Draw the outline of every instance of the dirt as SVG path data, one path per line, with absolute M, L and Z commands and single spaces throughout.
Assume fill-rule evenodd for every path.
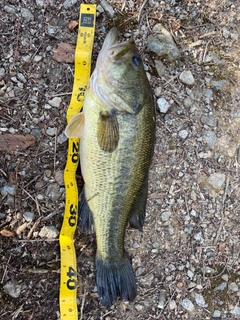
M 109 309 L 100 305 L 95 285 L 95 269 L 94 260 L 96 244 L 94 235 L 74 234 L 78 266 L 78 297 L 79 319 L 240 319 L 240 246 L 239 221 L 240 205 L 239 166 L 240 160 L 239 61 L 239 42 L 240 22 L 239 1 L 194 1 L 188 0 L 136 1 L 109 1 L 116 15 L 112 20 L 104 10 L 98 9 L 95 38 L 92 60 L 92 70 L 106 34 L 112 25 L 116 25 L 121 33 L 120 39 L 128 38 L 132 34 L 141 53 L 156 101 L 163 97 L 169 104 L 169 110 L 164 113 L 157 112 L 157 128 L 155 150 L 149 177 L 149 195 L 146 220 L 143 233 L 129 228 L 126 235 L 126 248 L 131 257 L 137 281 L 138 295 L 135 301 L 130 303 L 119 301 Z M 0 139 L 7 135 L 33 136 L 31 146 L 23 144 L 17 150 L 11 139 L 0 148 L 0 272 L 0 319 L 60 319 L 59 302 L 60 256 L 57 232 L 61 229 L 65 204 L 64 184 L 62 178 L 67 156 L 67 142 L 63 134 L 66 124 L 66 112 L 70 102 L 75 65 L 53 60 L 53 52 L 61 41 L 75 46 L 77 37 L 77 28 L 70 32 L 67 25 L 74 20 L 78 21 L 80 1 L 73 2 L 68 9 L 61 0 L 37 1 L 2 0 L 0 4 L 1 14 L 0 34 L 1 38 L 0 87 Z M 172 62 L 161 58 L 165 71 L 159 77 L 155 65 L 157 55 L 147 51 L 147 39 L 156 23 L 161 23 L 171 34 L 181 54 L 180 58 Z M 190 87 L 178 78 L 183 70 L 190 70 L 195 82 Z M 43 226 L 52 226 L 55 233 L 52 237 L 40 237 Z M 13 286 L 14 298 L 5 287 L 8 283 Z M 56 97 L 60 98 L 55 106 L 51 101 Z M 83 184 L 81 178 L 77 177 L 79 185 Z

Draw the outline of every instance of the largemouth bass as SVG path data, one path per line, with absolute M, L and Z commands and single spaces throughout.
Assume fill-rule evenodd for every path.
M 135 299 L 137 292 L 135 279 L 131 263 L 124 247 L 124 238 L 127 225 L 141 230 L 144 222 L 148 189 L 148 174 L 154 146 L 155 134 L 155 108 L 150 86 L 139 54 L 132 39 L 118 44 L 117 28 L 112 28 L 107 35 L 97 60 L 95 69 L 92 75 L 86 92 L 83 111 L 72 118 L 65 132 L 68 137 L 80 137 L 80 161 L 83 178 L 85 183 L 79 206 L 79 229 L 85 232 L 91 232 L 93 225 L 96 232 L 97 247 L 96 258 L 96 279 L 99 298 L 101 303 L 106 306 L 114 304 L 117 298 L 130 301 Z

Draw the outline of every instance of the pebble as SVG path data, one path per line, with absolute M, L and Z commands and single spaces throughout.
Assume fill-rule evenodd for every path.
M 33 60 L 35 61 L 33 62 L 37 62 L 37 63 L 41 61 L 42 60 L 42 56 L 40 55 L 36 55 Z
M 64 186 L 64 172 L 63 170 L 59 170 L 55 172 L 54 175 L 55 180 L 60 186 Z
M 215 288 L 214 287 L 214 291 L 222 291 L 226 289 L 227 285 L 227 284 L 228 283 L 224 282 L 218 286 Z
M 40 7 L 44 7 L 45 1 L 46 0 L 35 0 L 37 6 Z
M 179 130 L 178 136 L 179 134 L 180 138 L 185 139 L 187 138 L 189 133 L 188 132 L 187 130 L 181 130 L 180 132 Z
M 5 69 L 4 68 L 0 68 L 0 80 L 4 77 L 5 73 Z
M 103 8 L 110 19 L 112 19 L 114 16 L 114 10 L 112 6 L 105 0 L 102 0 L 100 3 L 101 7 Z
M 58 97 L 54 97 L 53 99 L 48 101 L 48 104 L 53 107 L 57 107 L 56 108 L 60 107 L 62 100 L 62 98 Z
M 162 91 L 162 87 L 158 86 L 160 87 L 155 88 L 154 93 L 156 97 L 160 97 Z
M 163 309 L 166 303 L 166 290 L 162 289 L 164 290 L 160 290 L 159 300 L 158 304 L 158 308 Z
M 31 222 L 34 220 L 35 214 L 32 212 L 28 212 L 28 211 L 24 213 L 23 216 L 24 217 L 26 221 Z
M 171 300 L 169 303 L 169 306 L 170 310 L 173 310 L 177 308 L 177 305 L 175 300 Z
M 54 201 L 58 200 L 61 195 L 60 191 L 60 187 L 57 183 L 53 183 L 49 185 L 48 186 L 46 192 L 46 196 L 52 200 L 53 201 Z
M 138 312 L 144 311 L 143 310 L 144 307 L 142 305 L 138 304 L 136 304 L 135 307 Z
M 211 88 L 212 88 L 217 91 L 221 91 L 223 88 L 227 83 L 227 81 L 225 80 L 220 80 L 218 81 L 212 81 L 211 84 Z
M 229 289 L 230 290 L 236 292 L 238 292 L 239 288 L 237 284 L 235 283 L 237 282 L 233 282 L 231 283 L 230 283 L 228 287 Z
M 218 317 L 216 318 L 220 317 L 219 318 L 221 317 L 221 312 L 218 310 L 214 310 L 213 315 L 213 317 Z
M 38 129 L 33 129 L 31 132 L 32 135 L 37 139 L 39 139 L 42 135 L 41 131 Z
M 208 183 L 214 188 L 218 190 L 220 190 L 222 187 L 225 181 L 226 175 L 222 173 L 214 173 L 210 175 L 208 179 Z
M 195 308 L 192 302 L 188 299 L 183 299 L 181 304 L 182 304 L 183 307 L 189 312 L 193 312 Z
M 162 221 L 168 221 L 172 213 L 170 212 L 172 211 L 164 211 L 163 213 L 162 211 L 161 217 Z
M 51 136 L 55 136 L 57 132 L 57 128 L 53 127 L 55 128 L 51 127 L 49 127 L 46 131 L 47 135 Z
M 234 316 L 235 315 L 240 316 L 240 308 L 237 304 L 231 312 Z
M 21 14 L 23 18 L 24 18 L 26 22 L 34 21 L 34 17 L 32 13 L 30 12 L 31 11 L 25 8 L 21 8 Z
M 160 77 L 161 77 L 165 74 L 165 70 L 166 68 L 164 64 L 163 64 L 161 60 L 155 60 L 155 67 L 159 76 Z
M 208 104 L 213 100 L 213 92 L 212 90 L 207 88 L 208 89 L 204 89 L 205 102 Z
M 169 110 L 170 106 L 170 105 L 166 100 L 165 98 L 159 98 L 157 101 L 157 105 L 159 109 L 159 110 L 161 113 L 165 113 Z
M 59 232 L 56 228 L 55 226 L 45 226 L 40 230 L 39 235 L 42 239 L 43 238 L 53 239 L 57 237 L 59 233 Z
M 8 184 L 4 185 L 0 190 L 3 198 L 4 197 L 8 195 L 13 195 L 14 197 L 15 193 L 16 185 L 12 184 Z
M 77 0 L 68 0 L 64 1 L 63 5 L 65 9 L 69 8 L 76 4 L 77 2 Z
M 203 124 L 207 124 L 209 126 L 216 127 L 217 123 L 216 117 L 213 115 L 205 115 L 201 117 L 201 121 Z
M 202 294 L 195 293 L 195 300 L 198 305 L 203 308 L 208 306 L 208 304 L 206 303 L 204 298 Z
M 16 11 L 14 6 L 10 5 L 5 5 L 3 9 L 4 11 L 10 14 L 15 14 Z
M 182 83 L 189 85 L 193 85 L 195 82 L 194 78 L 191 71 L 189 70 L 185 70 L 180 74 L 179 78 Z
M 164 28 L 161 24 L 156 24 L 153 28 L 152 33 L 153 31 L 153 36 L 152 34 L 148 36 L 148 40 L 147 51 L 150 51 L 156 53 L 159 57 L 164 58 L 170 62 L 174 61 L 180 57 L 180 52 L 175 43 L 169 31 Z
M 18 298 L 20 296 L 21 290 L 21 286 L 12 282 L 13 281 L 10 281 L 6 283 L 3 288 L 4 288 L 5 292 L 9 295 L 14 298 Z
M 202 232 L 198 232 L 198 233 L 194 235 L 194 239 L 198 241 L 200 241 L 200 243 L 203 243 L 204 242 L 204 238 L 203 237 Z
M 215 133 L 212 131 L 206 131 L 204 134 L 203 138 L 204 142 L 206 142 L 212 150 L 214 148 L 217 138 Z
M 57 138 L 57 143 L 62 144 L 68 140 L 68 139 L 63 131 Z

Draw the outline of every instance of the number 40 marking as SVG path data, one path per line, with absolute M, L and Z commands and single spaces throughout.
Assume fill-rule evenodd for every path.
M 73 290 L 76 289 L 77 285 L 77 280 L 72 278 L 77 276 L 77 275 L 76 271 L 70 266 L 68 269 L 67 276 L 69 278 L 67 282 L 67 287 L 69 290 Z

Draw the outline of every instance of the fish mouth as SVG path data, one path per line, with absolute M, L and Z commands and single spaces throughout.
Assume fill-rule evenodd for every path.
M 104 42 L 103 45 L 101 52 L 102 57 L 109 57 L 113 62 L 118 63 L 122 62 L 125 57 L 128 57 L 128 53 L 133 52 L 135 47 L 135 44 L 133 39 L 128 40 L 123 42 L 118 42 L 118 31 L 116 27 L 113 27 L 109 32 L 106 37 Z

